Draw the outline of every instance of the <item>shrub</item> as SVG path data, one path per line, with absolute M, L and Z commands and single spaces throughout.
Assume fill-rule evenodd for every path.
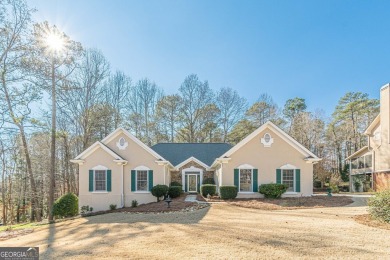
M 161 201 L 160 200 L 160 197 L 165 196 L 167 194 L 168 190 L 169 189 L 167 185 L 157 185 L 152 188 L 151 192 L 153 196 L 157 197 L 157 202 Z
M 208 194 L 212 196 L 216 194 L 216 185 L 210 184 L 203 184 L 202 186 L 201 184 L 200 191 L 203 197 L 207 197 Z
M 214 178 L 206 178 L 203 180 L 203 184 L 210 184 L 215 185 L 215 181 Z
M 339 186 L 338 188 L 337 184 L 330 184 L 330 187 L 332 191 L 332 193 L 339 193 Z
M 359 192 L 360 190 L 360 186 L 361 188 L 362 184 L 360 180 L 355 180 L 354 183 L 355 192 Z
M 67 193 L 56 200 L 53 206 L 53 214 L 54 216 L 63 217 L 69 217 L 74 216 L 78 214 L 78 198 L 75 194 L 71 193 Z
M 368 202 L 369 210 L 371 216 L 377 219 L 385 222 L 390 223 L 390 189 L 384 191 L 376 193 L 375 196 L 371 197 Z
M 132 204 L 131 207 L 137 207 L 138 205 L 138 201 L 136 200 L 132 200 Z
M 285 184 L 279 184 L 271 183 L 269 184 L 263 184 L 259 186 L 259 193 L 263 194 L 265 197 L 266 198 L 272 198 L 276 199 L 281 197 L 281 195 L 287 191 L 288 186 Z
M 236 186 L 221 186 L 220 189 L 220 197 L 223 199 L 233 199 L 237 197 L 238 190 Z
M 170 186 L 181 186 L 182 188 L 182 184 L 178 182 L 174 181 L 170 183 Z
M 82 206 L 80 210 L 81 215 L 82 214 L 85 214 L 89 212 L 92 212 L 93 210 L 93 209 L 91 206 L 90 208 L 88 204 L 87 206 Z
M 109 206 L 110 210 L 115 210 L 117 207 L 117 205 L 115 204 L 110 204 Z
M 169 186 L 168 194 L 171 198 L 175 198 L 180 196 L 182 192 L 182 186 L 171 186 L 170 188 Z

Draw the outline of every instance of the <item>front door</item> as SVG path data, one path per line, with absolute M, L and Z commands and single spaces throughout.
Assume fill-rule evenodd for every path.
M 197 190 L 197 186 L 198 180 L 197 182 L 198 175 L 194 174 L 189 174 L 188 177 L 188 192 L 198 192 Z

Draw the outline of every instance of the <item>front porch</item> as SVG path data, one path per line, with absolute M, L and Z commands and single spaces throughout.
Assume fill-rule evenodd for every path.
M 196 162 L 192 161 L 180 167 L 177 171 L 171 171 L 170 174 L 171 178 L 171 182 L 176 182 L 181 183 L 184 192 L 189 193 L 200 193 L 200 187 L 203 183 L 205 179 L 209 179 L 210 178 L 214 179 L 214 172 L 200 164 Z

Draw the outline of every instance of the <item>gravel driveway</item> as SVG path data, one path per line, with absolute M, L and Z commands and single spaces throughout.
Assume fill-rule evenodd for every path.
M 361 225 L 354 221 L 353 216 L 366 213 L 366 207 L 357 205 L 349 207 L 267 211 L 243 208 L 225 204 L 218 204 L 193 212 L 184 212 L 165 214 L 142 214 L 114 213 L 69 221 L 41 228 L 30 234 L 1 242 L 1 246 L 39 246 L 42 259 L 105 259 L 159 259 L 163 258 L 174 259 L 238 259 L 242 258 L 255 259 L 261 258 L 284 259 L 294 258 L 299 259 L 390 259 L 390 231 Z

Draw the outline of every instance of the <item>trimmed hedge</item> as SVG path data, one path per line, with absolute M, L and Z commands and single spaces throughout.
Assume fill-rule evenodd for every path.
M 170 186 L 182 186 L 182 184 L 178 182 L 174 181 L 170 183 Z
M 168 194 L 171 198 L 175 198 L 180 196 L 182 192 L 182 186 L 171 186 L 170 188 L 169 186 Z
M 54 216 L 63 217 L 69 217 L 76 216 L 78 213 L 78 198 L 75 194 L 71 193 L 67 193 L 62 196 L 55 201 L 53 207 L 53 214 Z
M 210 184 L 215 185 L 215 181 L 214 178 L 206 178 L 203 180 L 203 184 Z
M 221 186 L 220 189 L 220 197 L 223 199 L 233 199 L 237 197 L 238 190 L 236 186 Z
M 201 184 L 200 191 L 203 197 L 207 197 L 208 194 L 212 196 L 216 194 L 216 185 L 210 184 L 203 184 L 202 186 Z
M 152 195 L 156 197 L 157 197 L 157 202 L 161 201 L 160 200 L 160 197 L 162 197 L 166 195 L 168 191 L 169 187 L 166 185 L 157 185 L 155 186 L 151 189 L 151 191 Z
M 385 222 L 390 223 L 390 189 L 387 190 L 379 192 L 376 193 L 375 196 L 371 197 L 368 202 L 369 210 L 371 216 L 375 218 Z
M 266 198 L 272 198 L 276 199 L 281 197 L 281 195 L 287 191 L 288 186 L 285 184 L 279 184 L 271 183 L 269 184 L 263 184 L 259 186 L 259 193 L 263 194 L 265 197 Z

